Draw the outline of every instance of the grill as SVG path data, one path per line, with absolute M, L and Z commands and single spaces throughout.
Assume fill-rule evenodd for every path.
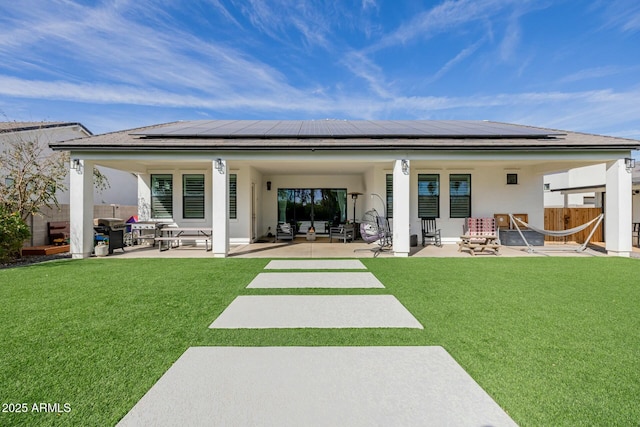
M 108 238 L 109 245 L 108 252 L 111 255 L 115 249 L 122 249 L 124 252 L 124 233 L 127 225 L 122 218 L 98 218 L 94 220 L 94 230 L 97 235 L 102 235 L 104 238 Z
M 160 235 L 160 230 L 165 226 L 166 226 L 172 223 L 153 221 L 141 221 L 128 224 L 131 228 L 133 241 L 134 243 L 139 245 L 141 240 L 151 240 L 153 245 L 155 246 L 155 238 Z

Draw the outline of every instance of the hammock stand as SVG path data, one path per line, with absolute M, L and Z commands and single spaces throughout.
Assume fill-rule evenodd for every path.
M 546 230 L 537 228 L 530 225 L 518 218 L 509 213 L 509 215 L 511 222 L 516 228 L 522 239 L 527 246 L 527 253 L 550 251 L 570 251 L 581 252 L 585 250 L 591 238 L 602 221 L 604 214 L 601 213 L 600 215 L 588 222 L 577 227 L 566 230 Z M 568 236 L 579 232 L 587 228 L 594 223 L 593 228 L 583 244 L 579 246 L 561 247 L 541 249 L 536 249 L 528 243 L 518 224 L 518 222 L 524 226 L 544 235 L 560 237 Z

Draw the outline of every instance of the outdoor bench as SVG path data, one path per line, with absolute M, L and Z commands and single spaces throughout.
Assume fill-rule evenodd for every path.
M 204 240 L 205 244 L 205 250 L 208 251 L 212 249 L 211 241 L 212 233 L 211 228 L 191 227 L 163 227 L 162 231 L 162 236 L 156 237 L 153 240 L 158 243 L 159 249 L 161 251 L 179 247 L 180 243 L 184 241 L 193 241 Z M 166 248 L 163 246 L 163 242 L 167 242 Z

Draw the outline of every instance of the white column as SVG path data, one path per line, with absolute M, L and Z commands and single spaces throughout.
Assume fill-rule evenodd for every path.
M 394 255 L 398 257 L 408 257 L 410 249 L 410 169 L 408 160 L 396 160 L 394 165 L 393 174 L 393 247 Z M 406 165 L 403 172 L 403 161 Z
M 229 221 L 228 216 L 229 206 L 228 202 L 229 196 L 229 188 L 227 162 L 224 160 L 214 160 L 212 170 L 212 188 L 213 194 L 212 199 L 213 203 L 212 216 L 213 219 L 212 224 L 213 231 L 212 238 L 213 253 L 214 257 L 227 257 L 229 250 Z
M 73 258 L 88 258 L 91 254 L 93 250 L 94 239 L 93 220 L 93 189 L 94 185 L 93 180 L 93 162 L 83 160 L 79 160 L 76 167 L 74 169 L 74 160 L 71 160 L 70 179 L 70 245 L 71 253 Z
M 632 243 L 631 241 L 632 227 L 632 178 L 631 173 L 626 170 L 624 159 L 619 159 L 616 161 L 607 163 L 606 178 L 605 213 L 605 231 L 606 249 L 608 254 L 626 257 L 630 256 Z

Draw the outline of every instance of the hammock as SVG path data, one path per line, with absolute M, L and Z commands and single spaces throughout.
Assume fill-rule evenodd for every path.
M 565 230 L 547 230 L 538 228 L 530 225 L 509 213 L 510 220 L 515 226 L 518 232 L 528 248 L 528 252 L 534 252 L 536 251 L 527 241 L 518 225 L 518 222 L 524 226 L 537 232 L 544 235 L 559 237 L 565 237 L 579 232 L 589 227 L 594 223 L 596 223 L 589 235 L 583 244 L 577 247 L 569 248 L 578 252 L 584 251 L 588 243 L 605 215 L 601 213 L 600 215 L 588 222 L 579 226 Z M 561 249 L 556 248 L 555 250 L 565 250 L 565 248 Z M 554 250 L 550 248 L 546 250 Z M 544 249 L 537 249 L 540 251 Z

